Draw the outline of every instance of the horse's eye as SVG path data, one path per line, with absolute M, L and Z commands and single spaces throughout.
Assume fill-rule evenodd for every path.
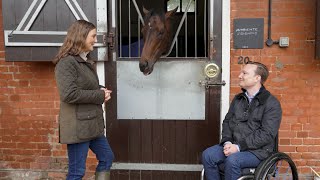
M 160 31 L 159 33 L 158 31 L 158 37 L 162 37 L 164 35 L 164 31 Z

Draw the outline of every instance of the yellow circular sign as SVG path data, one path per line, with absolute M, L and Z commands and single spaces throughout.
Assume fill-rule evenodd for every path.
M 219 67 L 214 63 L 209 63 L 211 64 L 207 64 L 204 69 L 204 72 L 207 77 L 210 78 L 216 77 L 219 73 Z

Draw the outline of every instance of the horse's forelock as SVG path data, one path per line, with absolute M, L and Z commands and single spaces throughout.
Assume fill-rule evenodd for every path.
M 165 19 L 165 14 L 164 12 L 159 10 L 160 11 L 157 11 L 153 9 L 152 9 L 148 11 L 150 12 L 149 13 L 145 15 L 144 20 L 146 22 L 148 22 L 152 16 L 159 16 L 162 22 L 163 21 L 164 23 Z
M 144 20 L 145 18 L 145 21 L 149 20 L 151 16 L 155 15 L 154 14 L 154 10 L 153 9 L 149 10 L 150 11 L 146 14 L 145 15 Z

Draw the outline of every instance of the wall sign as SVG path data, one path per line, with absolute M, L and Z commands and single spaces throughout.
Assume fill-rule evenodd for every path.
M 262 18 L 243 18 L 239 19 L 234 19 L 234 30 L 233 34 L 234 38 L 234 48 L 237 49 L 262 49 L 264 44 L 264 37 L 263 39 L 264 31 L 264 19 Z

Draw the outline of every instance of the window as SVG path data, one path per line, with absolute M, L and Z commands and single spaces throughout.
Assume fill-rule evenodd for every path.
M 179 7 L 177 11 L 178 12 L 185 12 L 187 7 L 188 7 L 189 2 L 190 4 L 187 12 L 195 12 L 195 1 L 193 0 L 169 0 L 167 3 L 167 11 L 168 11 L 172 10 L 178 6 Z

